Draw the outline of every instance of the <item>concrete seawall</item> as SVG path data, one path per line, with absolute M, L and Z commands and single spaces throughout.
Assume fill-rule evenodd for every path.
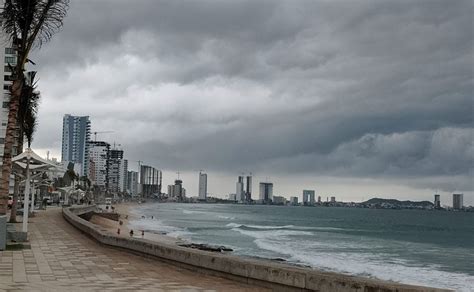
M 392 291 L 450 291 L 439 289 L 401 284 L 341 274 L 319 271 L 307 268 L 294 267 L 290 265 L 240 257 L 232 255 L 215 253 L 192 249 L 164 243 L 156 242 L 144 239 L 119 237 L 99 226 L 79 217 L 96 210 L 95 205 L 85 207 L 72 207 L 63 209 L 63 216 L 68 222 L 100 243 L 127 250 L 146 256 L 157 257 L 173 264 L 204 273 L 270 288 L 281 291 L 358 291 L 371 292 L 381 291 L 385 292 Z

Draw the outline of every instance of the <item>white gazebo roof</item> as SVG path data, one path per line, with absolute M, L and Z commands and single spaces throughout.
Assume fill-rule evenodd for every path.
M 51 167 L 57 167 L 57 165 L 55 165 L 49 161 L 46 160 L 42 158 L 34 152 L 31 148 L 27 148 L 25 151 L 18 155 L 13 158 L 12 157 L 12 161 L 18 164 L 20 163 L 24 163 L 26 167 L 26 163 L 29 157 L 30 163 L 30 168 L 34 165 L 47 165 Z

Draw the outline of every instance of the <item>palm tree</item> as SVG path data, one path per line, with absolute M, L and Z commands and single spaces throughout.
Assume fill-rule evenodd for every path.
M 20 137 L 19 148 L 23 146 L 23 136 L 27 139 L 28 148 L 30 148 L 33 139 L 33 135 L 36 129 L 37 123 L 37 115 L 40 93 L 36 89 L 36 82 L 35 80 L 36 72 L 28 72 L 26 75 L 25 84 L 22 89 L 19 105 L 19 109 L 17 117 L 17 122 L 19 126 Z M 15 176 L 15 183 L 12 208 L 11 207 L 10 222 L 12 223 L 16 222 L 16 211 L 19 189 L 19 178 Z M 26 171 L 29 171 L 29 165 L 27 165 Z
M 10 89 L 10 95 L 9 110 L 5 141 L 1 180 L 0 183 L 0 215 L 6 214 L 8 194 L 9 192 L 9 180 L 12 168 L 12 153 L 14 141 L 14 136 L 17 125 L 17 117 L 19 109 L 20 98 L 25 81 L 24 71 L 26 62 L 31 62 L 28 58 L 30 52 L 34 46 L 39 47 L 44 43 L 50 40 L 55 33 L 63 26 L 63 20 L 66 15 L 69 4 L 69 0 L 6 0 L 3 9 L 0 13 L 1 26 L 4 32 L 10 37 L 17 55 L 17 59 L 16 64 L 9 64 L 13 67 L 12 76 L 13 83 Z

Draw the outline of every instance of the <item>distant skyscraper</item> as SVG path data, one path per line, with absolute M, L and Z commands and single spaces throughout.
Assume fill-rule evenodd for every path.
M 306 205 L 314 205 L 315 201 L 315 191 L 313 190 L 303 190 L 303 204 Z
M 439 208 L 441 207 L 440 202 L 440 196 L 439 194 L 435 194 L 434 197 L 434 206 L 435 208 Z
M 127 180 L 127 192 L 132 196 L 134 196 L 138 195 L 138 172 L 134 171 L 128 171 Z
M 321 196 L 318 196 L 318 202 L 317 200 L 318 204 L 321 204 L 322 200 L 321 202 Z
M 272 201 L 273 197 L 273 183 L 265 183 L 261 182 L 259 186 L 260 189 L 259 198 L 262 203 L 269 203 Z
M 201 200 L 205 201 L 207 198 L 207 174 L 205 173 L 201 173 L 200 171 L 199 176 L 199 200 Z
M 63 118 L 62 148 L 62 161 L 65 166 L 70 162 L 76 164 L 80 164 L 80 175 L 83 176 L 88 174 L 89 154 L 90 128 L 90 121 L 88 116 L 73 116 L 67 113 Z
M 298 205 L 298 197 L 296 196 L 292 196 L 294 197 L 290 197 L 290 204 L 295 206 Z
M 463 208 L 463 194 L 453 194 L 453 209 L 457 209 L 458 210 Z
M 122 193 L 127 193 L 128 187 L 128 160 L 124 159 L 122 159 L 121 161 L 120 159 L 119 172 L 119 191 Z
M 244 190 L 244 178 L 243 176 L 239 176 L 238 178 L 238 182 L 236 184 L 236 197 L 237 201 L 241 202 L 244 201 L 245 197 Z
M 142 191 L 142 195 L 146 197 L 151 196 L 155 194 L 161 194 L 162 172 L 158 170 L 153 167 L 145 165 L 141 165 L 140 169 L 140 183 Z
M 175 199 L 177 201 L 184 201 L 184 200 L 186 197 L 186 191 L 183 187 L 182 184 L 182 180 L 178 179 L 177 178 L 174 185 L 168 185 L 168 197 L 171 198 Z
M 336 203 L 336 197 L 335 196 L 331 196 L 331 203 Z
M 250 175 L 246 177 L 246 186 L 245 201 L 247 202 L 251 202 L 252 200 L 252 176 Z

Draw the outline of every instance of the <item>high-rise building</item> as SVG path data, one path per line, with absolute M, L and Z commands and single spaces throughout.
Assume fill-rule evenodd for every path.
M 252 202 L 252 176 L 250 175 L 249 174 L 246 178 L 246 184 L 245 201 L 248 203 Z
M 168 197 L 174 199 L 179 202 L 184 201 L 184 200 L 186 197 L 186 191 L 183 187 L 182 184 L 182 180 L 178 179 L 177 178 L 174 185 L 168 185 Z
M 459 210 L 463 208 L 463 194 L 453 194 L 453 209 Z
M 124 159 L 122 159 L 121 161 L 120 159 L 119 172 L 119 192 L 122 193 L 127 193 L 128 187 L 128 160 Z
M 311 206 L 315 204 L 315 191 L 313 190 L 303 190 L 303 204 L 306 205 L 311 205 Z
M 435 194 L 434 197 L 434 208 L 438 208 L 437 209 L 441 208 L 440 200 L 440 196 L 439 194 Z
M 107 191 L 109 188 L 109 164 L 110 144 L 106 142 L 100 141 L 89 141 L 89 157 L 93 164 L 95 173 L 93 175 L 95 179 L 93 180 L 91 179 L 92 183 L 103 191 Z
M 318 196 L 318 202 L 317 200 L 318 204 L 321 204 L 322 203 L 321 198 L 321 196 Z
M 201 173 L 200 171 L 199 176 L 199 200 L 206 201 L 207 197 L 207 174 L 205 173 Z
M 335 196 L 331 196 L 331 203 L 336 203 L 336 197 Z
M 239 176 L 238 178 L 238 182 L 236 184 L 236 198 L 238 202 L 243 202 L 245 198 L 244 189 L 244 178 L 243 176 Z
M 120 192 L 121 188 L 120 184 L 121 180 L 120 175 L 123 171 L 123 161 L 122 163 L 123 157 L 123 150 L 117 149 L 109 149 L 108 160 L 108 191 L 113 194 L 116 194 Z M 122 183 L 123 185 L 123 180 Z
M 140 170 L 140 184 L 143 197 L 150 197 L 154 195 L 161 195 L 162 173 L 161 171 L 153 167 L 145 165 L 141 165 Z
M 273 183 L 261 182 L 259 186 L 260 187 L 259 200 L 263 203 L 271 203 L 273 198 Z
M 80 165 L 80 175 L 83 176 L 88 174 L 89 155 L 90 129 L 91 125 L 90 124 L 89 116 L 73 116 L 67 113 L 63 118 L 62 148 L 62 161 L 65 166 L 70 162 Z
M 138 194 L 138 172 L 132 171 L 128 171 L 127 180 L 127 192 L 132 196 L 137 196 Z

